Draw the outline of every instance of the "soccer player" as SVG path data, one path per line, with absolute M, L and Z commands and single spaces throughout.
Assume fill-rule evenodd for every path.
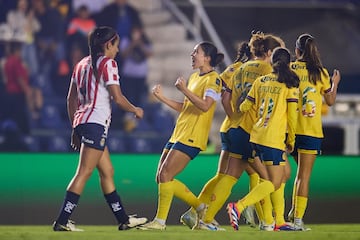
M 255 124 L 253 126 L 250 133 L 250 141 L 256 154 L 264 163 L 268 179 L 265 179 L 240 200 L 235 203 L 228 203 L 227 208 L 231 224 L 235 230 L 238 230 L 238 220 L 242 212 L 246 207 L 259 201 L 281 187 L 285 172 L 285 158 L 286 150 L 291 152 L 294 148 L 297 113 L 298 91 L 299 79 L 295 73 L 291 71 L 289 67 L 290 59 L 290 54 L 288 50 L 284 48 L 278 47 L 273 52 L 271 56 L 271 60 L 273 72 L 264 76 L 257 78 L 253 84 L 250 91 L 243 102 L 239 107 L 241 112 L 246 112 L 254 108 L 256 112 Z M 285 141 L 286 132 L 289 133 Z
M 164 96 L 160 85 L 154 86 L 153 93 L 157 99 L 177 111 L 179 115 L 172 135 L 165 147 L 161 155 L 157 171 L 156 178 L 159 193 L 157 213 L 153 221 L 142 226 L 138 229 L 149 230 L 165 230 L 166 226 L 166 221 L 173 197 L 174 196 L 179 198 L 195 209 L 200 217 L 205 210 L 205 204 L 200 201 L 185 185 L 174 177 L 182 171 L 192 159 L 196 157 L 201 150 L 205 150 L 216 105 L 216 101 L 220 99 L 222 85 L 219 75 L 213 68 L 222 61 L 224 57 L 211 42 L 202 42 L 196 45 L 191 55 L 193 69 L 200 69 L 191 75 L 187 85 L 184 77 L 179 77 L 176 81 L 175 86 L 185 97 L 184 102 L 178 102 L 170 99 Z
M 320 55 L 317 47 L 315 38 L 309 34 L 301 34 L 296 41 L 296 45 L 295 52 L 297 60 L 291 64 L 291 68 L 300 77 L 300 94 L 298 124 L 296 130 L 296 135 L 295 150 L 293 155 L 297 164 L 297 173 L 294 184 L 292 208 L 289 213 L 289 219 L 294 221 L 294 226 L 296 230 L 307 230 L 302 220 L 307 207 L 310 177 L 315 160 L 317 155 L 321 153 L 321 144 L 323 136 L 321 114 L 323 98 L 326 104 L 330 106 L 334 104 L 336 98 L 338 85 L 341 78 L 338 70 L 334 70 L 331 81 L 327 70 L 323 66 L 320 59 Z
M 255 121 L 256 112 L 253 110 L 242 114 L 237 111 L 239 103 L 248 92 L 256 78 L 266 74 L 271 73 L 272 69 L 270 62 L 270 57 L 273 49 L 280 46 L 284 45 L 283 41 L 274 35 L 257 32 L 252 35 L 249 43 L 251 51 L 255 58 L 243 64 L 234 75 L 231 86 L 232 91 L 231 98 L 232 113 L 230 113 L 231 122 L 227 137 L 229 145 L 229 155 L 228 166 L 224 175 L 218 183 L 213 192 L 214 196 L 214 200 L 210 205 L 204 217 L 203 222 L 208 225 L 214 216 L 221 208 L 231 193 L 231 190 L 244 171 L 249 166 L 248 162 L 252 162 L 252 165 L 259 174 L 262 179 L 268 179 L 266 171 L 264 167 L 258 159 L 252 157 L 252 149 L 249 141 L 250 137 L 250 132 Z M 262 230 L 267 230 L 267 226 L 272 226 L 273 220 L 270 195 L 263 202 L 263 207 L 258 202 L 255 205 Z M 257 185 L 258 179 L 251 180 L 252 177 L 256 178 L 256 175 L 250 174 L 250 182 L 256 182 L 252 185 L 251 189 Z
M 119 37 L 114 29 L 107 27 L 97 27 L 89 34 L 88 43 L 90 52 L 90 56 L 83 58 L 75 67 L 72 75 L 67 98 L 67 107 L 69 118 L 73 128 L 71 143 L 72 147 L 76 150 L 80 150 L 79 163 L 75 174 L 68 186 L 64 201 L 57 218 L 53 225 L 53 231 L 80 231 L 69 219 L 78 203 L 81 194 L 87 181 L 96 167 L 99 171 L 101 187 L 105 198 L 118 223 L 118 230 L 128 230 L 138 225 L 146 223 L 147 219 L 127 215 L 119 195 L 116 191 L 113 176 L 114 172 L 109 153 L 106 141 L 111 120 L 111 98 L 116 104 L 116 105 L 126 111 L 134 113 L 135 117 L 143 118 L 143 109 L 136 107 L 129 102 L 122 93 L 119 84 L 119 78 L 117 64 L 114 59 L 118 51 Z
M 212 201 L 213 191 L 217 183 L 221 179 L 225 172 L 228 165 L 229 148 L 229 144 L 227 140 L 227 133 L 230 127 L 231 122 L 229 117 L 233 111 L 232 107 L 227 100 L 231 95 L 231 89 L 227 86 L 231 83 L 231 79 L 238 68 L 245 62 L 251 59 L 252 55 L 249 46 L 247 42 L 242 42 L 239 46 L 237 50 L 237 56 L 234 62 L 227 67 L 220 75 L 223 84 L 222 93 L 222 101 L 225 112 L 230 112 L 226 116 L 220 128 L 220 133 L 222 148 L 220 153 L 218 165 L 218 169 L 216 175 L 209 180 L 204 186 L 198 197 L 201 202 L 209 206 Z M 186 225 L 191 229 L 193 229 L 197 222 L 196 217 L 196 213 L 195 209 L 191 208 L 180 217 L 180 222 Z M 218 222 L 213 218 L 212 224 L 219 226 Z

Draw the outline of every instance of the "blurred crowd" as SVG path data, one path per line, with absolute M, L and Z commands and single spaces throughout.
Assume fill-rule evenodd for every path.
M 143 24 L 138 11 L 125 0 L 96 0 L 92 1 L 80 0 L 0 0 L 1 9 L 0 18 L 0 105 L 0 123 L 3 130 L 0 135 L 5 136 L 5 128 L 9 126 L 21 134 L 30 135 L 33 128 L 42 127 L 68 127 L 66 107 L 66 98 L 73 67 L 78 61 L 88 54 L 87 43 L 88 33 L 97 26 L 104 25 L 110 26 L 116 29 L 121 39 L 120 50 L 117 58 L 120 76 L 125 80 L 120 80 L 123 93 L 132 103 L 145 107 L 150 104 L 146 79 L 148 72 L 147 60 L 152 54 L 152 44 L 144 33 Z M 118 109 L 113 115 L 118 120 L 120 116 L 123 121 L 112 123 L 112 128 L 131 132 L 140 124 Z M 53 118 L 54 114 L 65 120 L 60 122 Z

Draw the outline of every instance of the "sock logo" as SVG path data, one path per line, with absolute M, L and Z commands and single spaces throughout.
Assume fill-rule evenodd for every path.
M 64 211 L 70 213 L 70 215 L 76 206 L 77 205 L 68 201 L 67 202 L 65 206 Z
M 111 205 L 113 212 L 116 212 L 121 210 L 122 208 L 119 202 L 114 202 L 116 203 L 112 203 Z

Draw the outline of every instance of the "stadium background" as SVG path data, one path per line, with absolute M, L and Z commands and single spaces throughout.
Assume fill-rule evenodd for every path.
M 277 33 L 291 46 L 299 33 L 306 31 L 317 36 L 324 63 L 330 70 L 336 67 L 342 71 L 342 80 L 339 90 L 340 103 L 347 105 L 346 109 L 334 106 L 325 118 L 325 128 L 324 155 L 316 162 L 311 187 L 311 199 L 305 220 L 310 223 L 351 222 L 358 223 L 360 195 L 359 182 L 356 172 L 360 167 L 359 149 L 360 84 L 360 69 L 357 61 L 360 51 L 360 26 L 359 1 L 324 0 L 316 1 L 266 1 L 204 0 L 203 4 L 232 60 L 236 41 L 247 40 L 249 32 L 254 29 Z M 53 126 L 35 128 L 26 139 L 29 144 L 31 153 L 0 153 L 0 224 L 50 224 L 56 215 L 66 187 L 76 168 L 78 155 L 71 153 L 68 144 L 70 131 L 64 111 L 64 98 L 56 99 L 50 97 L 44 100 L 60 110 L 61 129 L 52 118 Z M 140 128 L 130 134 L 119 131 L 113 131 L 109 142 L 115 169 L 115 180 L 129 213 L 136 213 L 152 218 L 156 212 L 157 191 L 154 177 L 160 151 L 169 134 L 169 130 L 158 132 L 159 128 L 171 126 L 174 118 L 165 111 L 160 111 L 156 120 L 159 124 L 153 128 L 139 124 Z M 181 73 L 189 71 L 189 53 L 194 43 L 193 35 L 184 29 L 179 30 L 180 21 L 173 16 L 163 21 L 172 23 L 170 28 L 157 26 L 159 20 L 145 22 L 147 30 L 158 53 L 150 61 L 149 85 L 159 80 L 164 85 Z M 95 171 L 86 188 L 73 219 L 82 224 L 111 224 L 115 223 L 101 193 Z M 218 155 L 218 127 L 223 118 L 223 112 L 219 110 L 216 114 L 212 139 L 217 145 L 211 155 L 201 155 L 179 176 L 197 194 L 203 185 L 216 171 Z M 129 0 L 140 10 L 144 19 L 157 10 L 157 2 L 167 2 L 152 0 Z M 169 223 L 177 223 L 180 215 L 187 207 L 175 198 L 169 217 Z M 247 192 L 247 176 L 243 176 L 232 193 L 230 199 L 237 199 Z M 190 20 L 194 14 L 194 8 L 190 1 L 178 1 L 174 2 Z M 291 180 L 286 187 L 287 208 L 289 208 L 291 193 Z M 204 39 L 211 40 L 205 26 L 200 24 L 200 32 Z M 222 210 L 218 217 L 221 223 L 226 223 L 226 216 Z M 177 48 L 165 53 L 165 46 L 169 47 L 170 42 Z M 161 107 L 156 104 L 149 107 L 148 112 Z M 168 86 L 165 92 L 177 98 L 177 93 L 170 92 Z M 346 150 L 349 144 L 353 145 L 350 150 Z M 292 179 L 296 173 L 292 170 Z M 184 66 L 179 69 L 173 66 Z

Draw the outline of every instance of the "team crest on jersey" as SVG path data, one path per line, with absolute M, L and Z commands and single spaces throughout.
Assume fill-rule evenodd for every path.
M 100 141 L 100 145 L 102 148 L 105 144 L 105 138 L 102 138 Z
M 221 81 L 219 81 L 221 80 L 217 78 L 216 80 L 216 84 L 220 86 Z

